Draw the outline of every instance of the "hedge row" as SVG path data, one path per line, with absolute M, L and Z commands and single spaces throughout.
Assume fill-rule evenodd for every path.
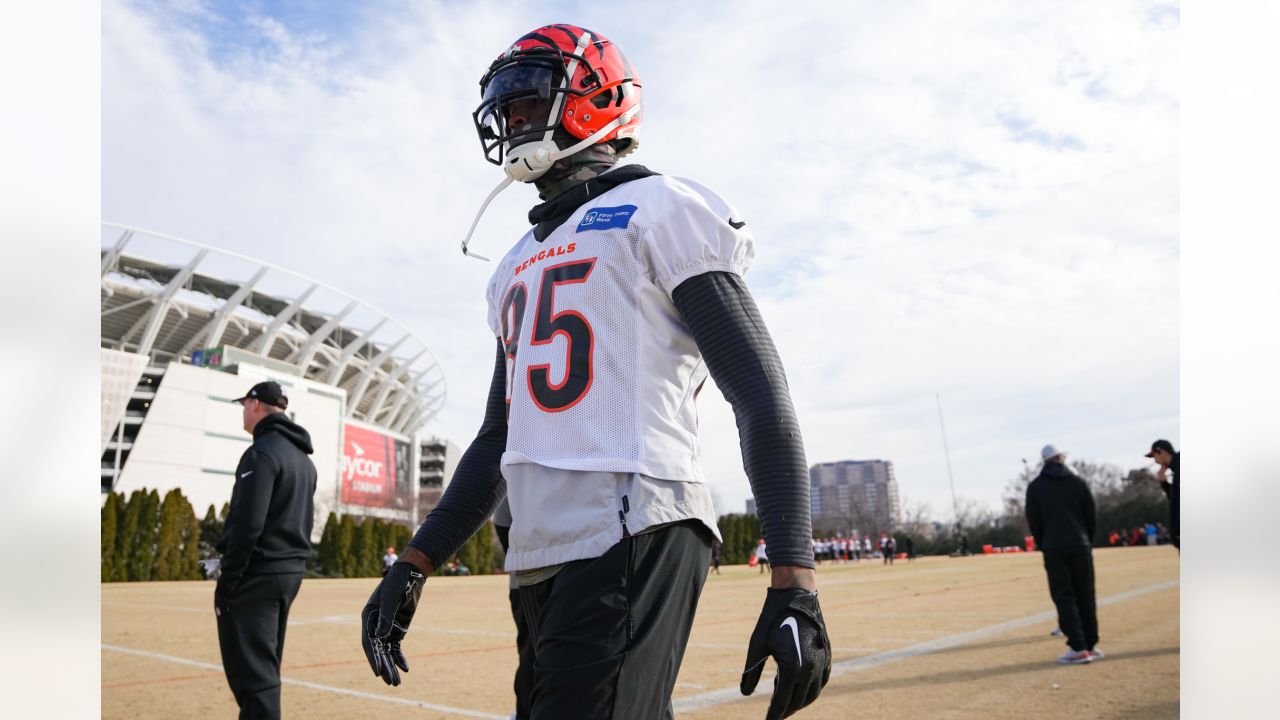
M 365 518 L 358 522 L 356 517 L 329 512 L 319 544 L 313 550 L 312 570 L 322 575 L 330 577 L 376 577 L 381 575 L 382 559 L 387 547 L 394 547 L 397 553 L 406 546 L 411 537 L 411 532 L 405 526 L 378 518 Z
M 222 533 L 229 506 L 224 504 L 220 513 L 210 504 L 203 520 L 198 520 L 193 507 L 178 489 L 172 489 L 161 499 L 157 491 L 135 490 L 126 501 L 122 494 L 109 492 L 101 512 L 101 582 L 202 579 L 204 575 L 199 565 L 199 559 L 217 557 L 215 546 Z M 320 542 L 314 546 L 307 567 L 311 574 L 329 577 L 376 577 L 381 575 L 382 558 L 388 547 L 401 551 L 411 539 L 412 531 L 403 525 L 378 518 L 359 518 L 330 512 L 326 521 Z M 493 572 L 498 561 L 492 524 L 488 523 L 460 549 L 456 559 L 477 575 Z
M 126 503 L 122 494 L 109 493 L 101 512 L 101 578 L 102 582 L 121 581 L 171 580 L 199 579 L 203 577 L 198 562 L 201 556 L 201 526 L 190 503 L 175 489 L 167 493 L 162 501 L 157 491 L 134 490 Z
M 721 552 L 721 563 L 728 565 L 747 563 L 761 536 L 758 516 L 754 514 L 727 514 L 719 517 L 717 522 L 723 541 Z

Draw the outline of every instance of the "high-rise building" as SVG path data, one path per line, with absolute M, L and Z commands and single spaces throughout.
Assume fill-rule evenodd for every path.
M 453 441 L 437 437 L 422 437 L 420 441 L 418 503 L 418 524 L 422 521 L 439 502 L 450 480 L 462 453 L 462 449 Z
M 815 528 L 841 532 L 854 530 L 863 535 L 890 532 L 897 528 L 901 519 L 901 512 L 898 488 L 891 461 L 881 460 L 849 461 L 816 464 L 810 468 L 811 492 L 811 510 Z

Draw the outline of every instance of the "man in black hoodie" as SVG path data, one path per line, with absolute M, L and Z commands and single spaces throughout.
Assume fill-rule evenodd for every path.
M 1096 531 L 1096 514 L 1093 496 L 1085 481 L 1070 471 L 1065 464 L 1065 454 L 1050 444 L 1042 449 L 1043 468 L 1027 489 L 1025 507 L 1028 524 L 1036 544 L 1042 551 L 1051 595 L 1058 612 L 1059 626 L 1066 637 L 1070 649 L 1057 658 L 1059 663 L 1070 664 L 1089 663 L 1104 656 L 1097 647 L 1098 633 L 1091 541 Z
M 240 709 L 240 719 L 280 718 L 280 671 L 288 612 L 300 588 L 313 525 L 313 500 L 318 474 L 308 455 L 314 452 L 308 432 L 284 415 L 289 401 L 278 382 L 259 382 L 237 402 L 243 406 L 243 428 L 255 438 L 239 462 L 224 532 L 216 547 L 222 553 L 221 572 L 215 592 L 215 609 L 222 659 L 227 680 Z
M 1157 477 L 1169 501 L 1170 525 L 1169 530 L 1171 543 L 1180 550 L 1180 525 L 1179 521 L 1180 489 L 1179 481 L 1180 459 L 1180 452 L 1175 451 L 1174 447 L 1170 441 L 1163 439 L 1155 440 L 1146 456 L 1152 459 L 1160 466 Z M 1172 470 L 1172 480 L 1168 479 L 1168 472 Z

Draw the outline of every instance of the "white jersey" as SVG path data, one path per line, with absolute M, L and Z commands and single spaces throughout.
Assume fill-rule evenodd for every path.
M 584 204 L 541 243 L 530 230 L 499 263 L 488 287 L 489 327 L 504 344 L 508 359 L 508 442 L 502 466 L 529 463 L 570 470 L 638 473 L 663 480 L 699 480 L 694 394 L 707 375 L 701 355 L 671 299 L 671 292 L 685 279 L 714 270 L 744 274 L 755 252 L 752 237 L 729 205 L 708 190 L 689 181 L 653 175 L 622 184 Z
M 699 519 L 718 537 L 715 512 L 698 463 L 697 416 L 693 397 L 707 376 L 701 355 L 670 295 L 688 278 L 715 270 L 743 275 L 755 254 L 751 235 L 729 204 L 698 184 L 661 175 L 626 182 L 586 202 L 540 243 L 530 229 L 498 264 L 488 287 L 489 325 L 507 351 L 508 436 L 501 464 L 513 516 L 506 570 L 526 570 L 600 555 L 627 533 L 683 519 Z

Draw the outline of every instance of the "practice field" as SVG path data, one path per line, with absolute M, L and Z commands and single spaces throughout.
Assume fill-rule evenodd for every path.
M 1038 553 L 948 558 L 820 567 L 820 596 L 834 650 L 833 677 L 817 702 L 795 716 L 799 718 L 1177 718 L 1179 709 L 1179 556 L 1171 546 L 1106 549 L 1095 552 L 1101 643 L 1108 657 L 1087 666 L 1058 666 L 1053 660 L 1066 646 L 1049 632 L 1057 625 Z M 390 688 L 372 675 L 360 649 L 358 615 L 376 580 L 305 580 L 292 612 L 283 669 L 285 715 L 323 720 L 390 716 L 398 718 L 508 718 L 515 705 L 510 684 L 516 661 L 505 576 L 429 579 L 405 649 L 411 669 L 400 688 Z M 237 712 L 221 670 L 212 605 L 213 582 L 107 584 L 102 587 L 102 718 L 233 718 Z M 736 690 L 747 641 L 763 598 L 768 576 L 738 565 L 708 579 L 675 693 L 676 715 L 691 718 L 763 718 L 773 680 L 767 670 L 754 697 L 744 699 Z

